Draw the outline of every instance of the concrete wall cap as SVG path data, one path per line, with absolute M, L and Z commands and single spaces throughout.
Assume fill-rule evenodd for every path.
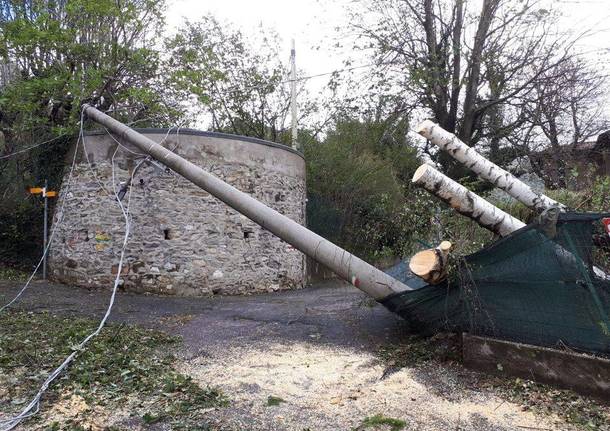
M 182 128 L 178 131 L 180 135 L 200 136 L 214 138 L 235 140 L 278 148 L 295 154 L 304 159 L 303 153 L 289 146 L 253 137 L 216 132 L 205 131 L 187 128 Z M 158 134 L 164 135 L 168 134 L 169 129 L 169 136 L 178 134 L 176 128 L 134 128 L 133 130 L 145 135 Z M 92 136 L 103 135 L 107 133 L 105 130 L 89 130 L 84 132 L 84 136 Z

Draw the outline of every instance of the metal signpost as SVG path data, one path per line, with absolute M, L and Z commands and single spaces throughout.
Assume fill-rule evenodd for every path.
M 30 188 L 29 191 L 32 194 L 42 194 L 44 201 L 43 231 L 43 258 L 42 271 L 43 279 L 47 280 L 46 279 L 47 248 L 48 230 L 48 198 L 56 197 L 57 192 L 48 190 L 48 180 L 45 180 L 45 186 L 41 188 L 39 187 Z

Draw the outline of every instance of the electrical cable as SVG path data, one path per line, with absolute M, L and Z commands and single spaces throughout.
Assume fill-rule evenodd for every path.
M 48 140 L 31 146 L 14 152 L 6 155 L 0 156 L 0 160 L 9 158 L 15 156 L 15 155 L 23 153 L 35 148 L 39 147 L 43 145 L 51 143 L 58 140 L 63 137 L 69 135 L 65 133 L 58 136 Z
M 131 229 L 130 207 L 132 187 L 129 188 L 127 203 L 126 208 L 119 198 L 115 184 L 113 184 L 113 191 L 125 220 L 125 234 L 123 240 L 120 256 L 111 296 L 106 311 L 97 328 L 79 343 L 57 368 L 49 374 L 37 393 L 27 406 L 18 415 L 6 420 L 0 420 L 0 426 L 3 431 L 9 431 L 13 429 L 22 421 L 38 413 L 40 406 L 40 399 L 49 386 L 64 370 L 71 363 L 78 353 L 86 346 L 89 341 L 100 333 L 109 317 L 115 301 L 116 294 L 120 281 L 125 253 Z M 80 139 L 83 145 L 83 151 L 87 154 L 83 131 L 83 110 L 81 114 L 81 122 Z M 118 150 L 118 146 L 112 157 L 112 176 L 114 180 L 114 157 Z M 130 180 L 132 180 L 135 170 L 133 171 Z

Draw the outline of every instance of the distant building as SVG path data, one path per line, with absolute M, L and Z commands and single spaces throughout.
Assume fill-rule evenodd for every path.
M 532 170 L 543 178 L 547 187 L 553 188 L 561 184 L 561 168 L 564 172 L 567 188 L 579 190 L 587 187 L 596 178 L 600 176 L 610 176 L 610 131 L 606 131 L 598 136 L 597 140 L 562 146 L 558 155 L 555 149 L 549 148 L 529 156 L 532 166 Z M 577 177 L 571 174 L 577 172 Z

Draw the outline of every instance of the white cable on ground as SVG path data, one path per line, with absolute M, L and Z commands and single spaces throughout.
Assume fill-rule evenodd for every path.
M 131 199 L 132 186 L 129 189 L 126 209 L 119 198 L 115 184 L 113 184 L 113 192 L 123 214 L 125 221 L 125 232 L 116 275 L 109 303 L 107 309 L 96 330 L 94 331 L 81 341 L 65 359 L 47 378 L 42 385 L 37 393 L 27 406 L 16 416 L 9 419 L 0 420 L 0 427 L 2 431 L 8 431 L 13 429 L 22 421 L 34 415 L 39 411 L 40 399 L 51 383 L 63 372 L 76 356 L 80 350 L 82 350 L 91 339 L 99 334 L 103 328 L 111 312 L 114 302 L 122 271 L 122 267 L 131 227 L 131 223 L 129 211 Z M 87 154 L 83 135 L 83 116 L 81 113 L 81 123 L 80 140 L 82 140 L 84 153 Z M 113 178 L 114 176 L 114 156 L 113 154 L 112 164 Z M 133 172 L 130 179 L 133 180 Z

